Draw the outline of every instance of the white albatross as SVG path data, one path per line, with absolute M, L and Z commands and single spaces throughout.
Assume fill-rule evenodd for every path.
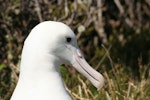
M 76 37 L 73 31 L 66 25 L 60 22 L 48 21 L 46 21 L 41 23 L 34 27 L 29 35 L 25 41 L 22 53 L 21 60 L 20 73 L 18 82 L 13 94 L 11 98 L 11 100 L 72 100 L 72 99 L 66 90 L 60 73 L 59 66 L 62 64 L 68 64 L 74 67 L 74 68 L 88 79 L 89 79 L 94 86 L 99 89 L 104 85 L 104 79 L 102 75 L 98 72 L 93 69 L 85 60 L 78 47 Z

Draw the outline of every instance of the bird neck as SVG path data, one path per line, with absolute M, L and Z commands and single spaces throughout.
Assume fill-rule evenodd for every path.
M 39 99 L 44 100 L 43 97 L 45 97 L 45 100 L 49 99 L 50 100 L 54 99 L 63 100 L 69 100 L 71 99 L 65 88 L 64 83 L 62 80 L 59 68 L 60 63 L 58 59 L 55 56 L 47 54 L 48 53 L 37 53 L 30 51 L 29 51 L 26 49 L 24 49 L 22 53 L 21 65 L 20 70 L 20 74 L 18 83 L 16 88 L 14 94 L 19 95 L 19 97 L 26 97 L 26 100 L 31 100 L 27 98 L 31 98 L 32 95 L 35 95 L 32 100 L 41 100 Z M 59 94 L 61 96 L 56 96 Z M 15 99 L 18 100 L 20 99 Z

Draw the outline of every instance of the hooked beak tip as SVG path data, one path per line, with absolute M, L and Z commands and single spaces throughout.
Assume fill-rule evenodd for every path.
M 100 90 L 105 84 L 105 80 L 103 76 L 101 74 L 101 76 L 98 87 L 97 86 L 97 90 Z

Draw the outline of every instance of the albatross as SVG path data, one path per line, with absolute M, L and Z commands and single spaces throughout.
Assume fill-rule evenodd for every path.
M 59 66 L 62 64 L 67 64 L 72 66 L 79 72 L 84 76 L 98 89 L 102 88 L 104 84 L 104 79 L 102 75 L 91 67 L 86 61 L 81 52 L 77 44 L 77 40 L 75 35 L 73 31 L 66 25 L 64 23 L 52 21 L 46 21 L 39 24 L 32 29 L 29 35 L 26 39 L 24 43 L 21 59 L 19 80 L 11 98 L 11 100 L 72 100 L 71 96 L 69 94 L 65 88 L 64 82 L 63 82 L 60 71 Z

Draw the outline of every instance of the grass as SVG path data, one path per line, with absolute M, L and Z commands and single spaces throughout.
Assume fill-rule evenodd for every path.
M 65 74 L 63 70 L 64 68 L 67 72 L 67 68 L 63 67 L 61 70 L 61 71 L 63 75 L 63 80 L 64 78 L 66 85 L 67 83 L 67 89 L 68 91 L 72 96 L 74 100 L 149 100 L 150 96 L 150 65 L 139 65 L 140 67 L 140 79 L 137 79 L 132 76 L 132 72 L 131 71 L 127 69 L 127 67 L 120 63 L 113 63 L 113 62 L 109 54 L 109 51 L 103 46 L 106 51 L 105 57 L 104 59 L 108 58 L 110 62 L 110 66 L 113 68 L 107 72 L 104 67 L 108 67 L 106 66 L 105 65 L 102 69 L 101 67 L 102 73 L 104 75 L 106 83 L 104 87 L 101 90 L 97 91 L 96 88 L 91 85 L 91 83 L 79 74 L 78 73 L 76 77 L 72 76 L 69 79 L 68 73 L 67 75 L 65 71 Z M 68 69 L 68 71 L 67 73 L 70 71 Z M 71 82 L 71 83 L 69 82 L 70 80 Z M 75 84 L 72 83 L 76 82 L 75 83 Z M 71 70 L 70 72 L 72 72 Z
M 132 79 L 132 78 L 129 73 L 130 72 L 124 72 L 126 71 L 123 66 L 119 66 L 121 67 L 119 68 L 115 71 L 117 73 L 112 73 L 112 71 L 108 72 L 104 71 L 103 74 L 106 80 L 106 84 L 105 85 L 101 90 L 97 91 L 95 87 L 92 86 L 90 82 L 78 74 L 76 78 L 75 77 L 71 77 L 67 79 L 69 80 L 65 80 L 65 82 L 68 86 L 69 89 L 67 89 L 72 96 L 74 100 L 149 100 L 150 96 L 150 79 L 148 78 L 143 78 L 140 80 Z M 73 84 L 74 81 L 72 81 L 73 86 L 69 86 L 68 84 L 70 80 L 75 80 L 77 81 L 76 84 Z M 144 66 L 146 67 L 150 67 L 150 66 Z M 68 77 L 67 75 L 66 73 L 66 77 Z M 65 79 L 64 76 L 63 78 Z M 144 75 L 144 72 L 143 73 Z

